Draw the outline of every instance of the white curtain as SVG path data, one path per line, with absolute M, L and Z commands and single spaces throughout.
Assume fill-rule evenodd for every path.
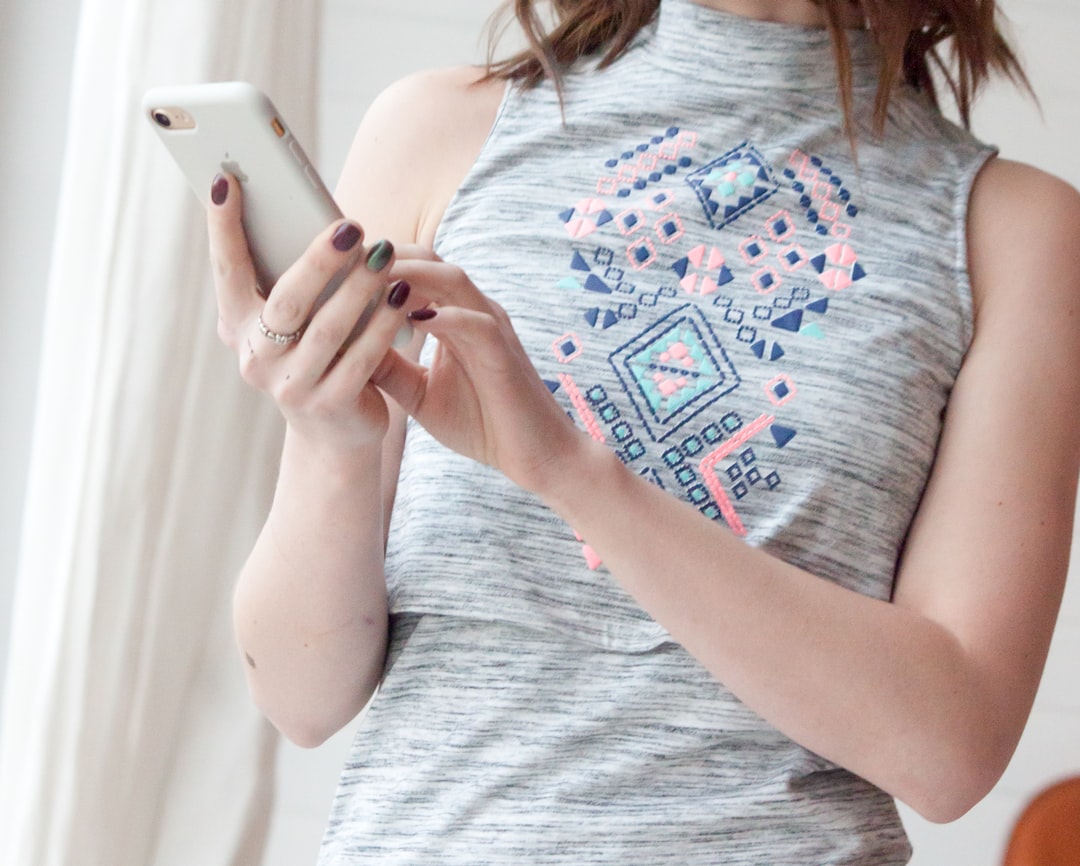
M 269 505 L 281 433 L 275 410 L 240 383 L 230 354 L 218 344 L 202 211 L 138 110 L 141 94 L 153 85 L 244 78 L 267 89 L 300 137 L 312 143 L 320 3 L 301 0 L 82 0 L 77 40 L 60 206 L 48 290 L 41 375 L 0 735 L 0 864 L 15 866 L 251 866 L 259 862 L 270 808 L 275 739 L 248 700 L 230 630 L 231 584 Z

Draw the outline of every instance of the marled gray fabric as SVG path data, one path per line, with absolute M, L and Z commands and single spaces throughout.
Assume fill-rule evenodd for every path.
M 967 190 L 990 151 L 944 121 L 915 93 L 898 93 L 883 143 L 862 129 L 856 162 L 840 125 L 831 48 L 822 31 L 744 20 L 676 0 L 663 0 L 659 24 L 611 69 L 568 78 L 564 122 L 552 88 L 509 93 L 483 152 L 445 216 L 436 248 L 507 309 L 539 372 L 578 423 L 616 450 L 628 465 L 755 544 L 830 580 L 877 598 L 889 598 L 896 560 L 931 465 L 944 406 L 971 334 L 971 304 L 964 267 Z M 448 452 L 411 426 L 387 560 L 394 637 L 385 683 L 358 736 L 333 808 L 319 866 L 371 864 L 757 864 L 894 866 L 908 862 L 909 848 L 890 797 L 788 740 L 740 704 L 639 609 L 558 518 L 497 474 Z M 852 35 L 858 118 L 870 116 L 877 62 L 868 34 Z

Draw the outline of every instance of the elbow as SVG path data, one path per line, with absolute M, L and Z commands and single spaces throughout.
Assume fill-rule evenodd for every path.
M 249 690 L 253 702 L 277 731 L 292 744 L 305 749 L 313 749 L 320 746 L 352 722 L 367 706 L 376 691 L 377 683 L 372 683 L 370 688 L 357 688 L 345 694 L 322 692 L 320 696 L 306 695 L 298 700 L 292 695 L 288 701 L 264 694 L 257 684 L 249 680 Z
M 917 797 L 904 798 L 904 802 L 924 819 L 935 824 L 948 824 L 960 819 L 984 797 L 986 792 L 975 794 L 951 790 L 940 790 Z
M 278 723 L 271 718 L 271 722 L 278 731 L 292 744 L 303 749 L 314 749 L 322 745 L 344 726 L 321 725 L 305 724 L 307 725 Z
M 305 749 L 318 748 L 353 721 L 366 706 L 366 700 L 337 707 L 330 711 L 319 714 L 275 712 L 263 708 L 264 715 L 283 737 L 296 746 Z
M 984 754 L 955 754 L 952 760 L 942 761 L 916 778 L 909 778 L 905 791 L 897 797 L 930 823 L 948 824 L 961 818 L 982 800 L 998 782 L 1011 756 L 1011 749 L 1006 756 Z

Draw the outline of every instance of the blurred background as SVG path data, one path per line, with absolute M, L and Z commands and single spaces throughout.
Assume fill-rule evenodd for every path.
M 0 0 L 0 191 L 0 351 L 4 404 L 0 438 L 0 687 L 6 667 L 38 377 L 46 293 L 68 123 L 73 54 L 81 3 L 77 0 Z M 355 127 L 371 99 L 390 82 L 414 69 L 483 60 L 486 45 L 478 36 L 494 4 L 491 0 L 323 0 L 318 25 L 321 41 L 318 69 L 317 122 L 309 149 L 331 187 L 340 170 Z M 1045 677 L 1028 729 L 1004 778 L 983 803 L 952 825 L 934 826 L 903 810 L 915 848 L 914 866 L 997 866 L 1007 833 L 1023 805 L 1040 789 L 1067 774 L 1080 772 L 1080 574 L 1071 578 Z M 1005 156 L 1033 163 L 1080 186 L 1080 163 L 1074 154 L 1080 133 L 1080 57 L 1075 50 L 1080 31 L 1080 6 L 1070 0 L 1000 0 L 1042 108 L 1000 82 L 987 93 L 975 111 L 974 132 L 999 146 Z M 277 783 L 264 866 L 292 866 L 313 863 L 338 772 L 353 730 L 349 727 L 317 750 L 303 751 L 281 742 L 277 747 Z

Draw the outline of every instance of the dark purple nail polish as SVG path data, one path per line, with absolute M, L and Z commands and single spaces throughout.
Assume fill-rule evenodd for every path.
M 394 309 L 400 309 L 405 303 L 409 296 L 411 288 L 408 282 L 404 280 L 398 280 L 390 286 L 387 298 L 387 302 L 390 307 Z
M 352 249 L 362 239 L 362 231 L 359 226 L 353 223 L 343 223 L 334 233 L 332 239 L 332 244 L 334 248 L 341 252 L 346 252 Z
M 214 204 L 219 206 L 225 203 L 228 195 L 229 187 L 227 178 L 221 174 L 217 174 L 212 181 L 211 192 L 211 198 Z
M 412 312 L 407 316 L 410 320 L 418 322 L 429 321 L 435 317 L 437 313 L 436 310 L 429 308 L 422 308 Z

